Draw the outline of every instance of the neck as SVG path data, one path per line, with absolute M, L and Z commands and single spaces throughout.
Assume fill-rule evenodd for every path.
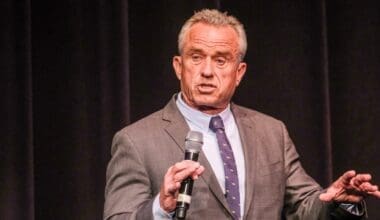
M 201 105 L 203 106 L 197 106 L 196 109 L 206 114 L 212 115 L 216 115 L 223 111 L 226 108 L 216 108 L 216 107 Z
M 198 105 L 195 103 L 188 100 L 186 96 L 181 93 L 180 93 L 181 95 L 180 96 L 183 102 L 191 108 L 195 109 L 203 113 L 210 115 L 216 115 L 220 113 L 225 110 L 228 106 L 228 103 L 223 105 L 212 106 L 208 105 Z

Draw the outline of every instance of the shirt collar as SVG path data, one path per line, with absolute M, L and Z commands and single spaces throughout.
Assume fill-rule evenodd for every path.
M 182 93 L 179 93 L 177 97 L 176 104 L 179 109 L 179 110 L 188 122 L 192 123 L 194 125 L 198 128 L 204 131 L 208 131 L 209 129 L 209 124 L 211 117 L 215 116 L 217 115 L 212 115 L 204 113 L 191 107 L 186 103 L 184 101 L 182 98 Z M 228 105 L 223 111 L 218 114 L 222 119 L 225 125 L 225 126 L 232 122 L 233 120 L 233 116 L 231 111 L 230 104 L 228 104 Z

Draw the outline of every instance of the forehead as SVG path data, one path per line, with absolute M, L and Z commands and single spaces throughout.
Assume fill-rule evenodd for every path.
M 227 26 L 217 26 L 201 23 L 197 23 L 192 26 L 189 31 L 187 36 L 185 37 L 184 46 L 184 50 L 195 49 L 211 50 L 218 50 L 229 51 L 233 53 L 237 52 L 238 48 L 238 35 L 235 30 L 231 27 L 226 25 Z

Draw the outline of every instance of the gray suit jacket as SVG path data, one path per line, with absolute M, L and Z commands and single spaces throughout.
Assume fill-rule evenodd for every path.
M 273 118 L 252 110 L 232 104 L 231 108 L 237 123 L 244 151 L 246 172 L 246 186 L 245 205 L 243 218 L 251 220 L 278 220 L 284 217 L 288 219 L 328 219 L 335 206 L 321 202 L 318 197 L 322 189 L 314 180 L 305 173 L 299 161 L 299 157 L 283 123 Z M 146 220 L 153 219 L 152 210 L 152 203 L 154 198 L 159 192 L 161 183 L 168 168 L 177 162 L 183 160 L 184 154 L 184 141 L 189 128 L 176 106 L 175 95 L 165 108 L 119 131 L 114 138 L 111 152 L 112 156 L 107 169 L 107 180 L 105 194 L 104 219 L 141 219 Z M 188 210 L 187 219 L 191 220 L 208 219 L 231 219 L 232 215 L 212 169 L 205 156 L 201 152 L 199 162 L 205 167 L 205 171 L 199 180 L 195 181 L 190 209 Z

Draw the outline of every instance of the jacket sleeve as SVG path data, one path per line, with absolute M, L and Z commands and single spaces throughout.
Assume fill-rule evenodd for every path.
M 323 190 L 305 171 L 300 163 L 299 156 L 291 139 L 284 125 L 283 126 L 283 139 L 285 150 L 284 148 L 285 168 L 287 177 L 286 184 L 286 190 L 285 194 L 283 216 L 287 219 L 303 219 L 314 220 L 324 219 L 329 220 L 352 219 L 363 219 L 365 216 L 355 216 L 333 203 L 322 202 L 319 197 Z
M 152 206 L 154 196 L 151 191 L 151 184 L 146 171 L 142 163 L 141 158 L 132 141 L 129 137 L 126 132 L 118 132 L 114 137 L 112 145 L 111 154 L 112 157 L 107 168 L 105 194 L 104 217 L 105 220 L 113 219 L 134 220 L 140 220 L 138 219 L 148 220 L 153 219 Z

